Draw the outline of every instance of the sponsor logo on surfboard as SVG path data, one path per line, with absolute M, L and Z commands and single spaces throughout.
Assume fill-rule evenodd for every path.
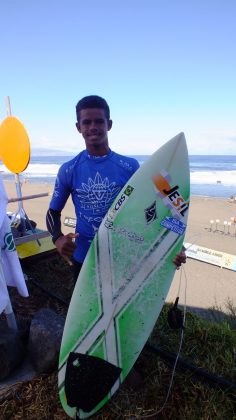
M 128 185 L 125 190 L 124 193 L 125 195 L 130 196 L 132 192 L 134 189 L 132 186 Z
M 158 173 L 152 177 L 153 182 L 158 195 L 161 197 L 164 203 L 167 207 L 171 209 L 173 215 L 179 219 L 184 216 L 185 212 L 189 209 L 189 202 L 186 202 L 182 196 L 179 190 L 179 186 L 177 185 L 171 186 L 170 184 L 171 178 L 167 171 L 162 170 Z
M 115 204 L 109 212 L 108 215 L 108 219 L 114 220 L 114 219 L 116 215 L 120 210 L 123 206 L 125 202 L 126 202 L 133 191 L 134 189 L 132 186 L 128 185 L 124 191 L 119 196 Z
M 153 221 L 157 219 L 157 212 L 156 205 L 156 201 L 154 201 L 149 207 L 145 209 L 145 216 L 147 224 L 149 224 L 153 222 Z
M 162 220 L 160 224 L 167 229 L 178 234 L 179 235 L 183 235 L 185 231 L 186 227 L 186 225 L 181 221 L 175 218 L 166 216 L 163 220 Z
M 114 219 L 117 214 L 123 206 L 125 202 L 126 202 L 133 191 L 134 189 L 132 186 L 128 185 L 124 191 L 118 198 L 114 206 L 109 212 L 104 224 L 106 228 L 111 230 L 119 235 L 126 237 L 128 240 L 138 242 L 142 242 L 144 239 L 144 237 L 136 234 L 135 232 L 131 232 L 126 229 L 122 227 L 116 226 L 114 226 Z
M 129 231 L 125 228 L 117 226 L 114 226 L 113 221 L 107 218 L 105 221 L 105 226 L 106 228 L 111 230 L 119 235 L 126 237 L 128 240 L 133 241 L 137 243 L 143 242 L 144 241 L 144 237 L 139 235 L 134 232 Z

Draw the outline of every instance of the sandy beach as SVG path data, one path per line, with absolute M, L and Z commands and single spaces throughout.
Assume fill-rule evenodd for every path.
M 236 215 L 236 206 L 235 202 L 227 199 L 220 199 L 195 196 L 191 198 L 188 225 L 185 238 L 186 242 L 229 254 L 236 255 L 236 226 L 232 220 Z M 218 306 L 225 310 L 229 298 L 235 307 L 236 303 L 236 271 L 223 268 L 189 258 L 188 258 L 184 268 L 187 280 L 186 299 L 186 305 L 195 308 L 209 308 L 214 306 Z M 168 301 L 174 301 L 177 295 L 181 276 L 181 282 L 180 303 L 184 305 L 185 299 L 185 277 L 183 272 L 177 271 L 167 298 Z M 224 225 L 224 222 L 231 223 L 231 225 Z M 215 223 L 210 223 L 211 219 Z M 219 220 L 218 224 L 215 220 Z
M 217 199 L 206 197 L 201 197 L 193 196 L 191 200 L 189 215 L 188 225 L 185 238 L 185 242 L 194 244 L 230 254 L 236 255 L 236 225 L 231 221 L 236 215 L 236 202 L 228 199 Z M 222 268 L 203 262 L 188 258 L 184 269 L 187 281 L 186 298 L 186 302 L 187 306 L 203 309 L 217 305 L 223 308 L 229 298 L 236 307 L 236 272 L 228 269 Z M 38 184 L 27 182 L 22 184 L 22 195 L 26 196 L 34 194 L 48 193 L 48 196 L 24 201 L 23 203 L 24 209 L 30 219 L 36 221 L 38 228 L 46 229 L 45 216 L 53 190 L 53 185 L 47 184 Z M 180 278 L 181 276 L 180 303 L 184 305 L 185 297 L 185 276 L 182 270 L 177 271 L 168 295 L 167 301 L 173 302 L 177 295 L 179 287 Z M 69 199 L 62 213 L 62 223 L 66 216 L 74 217 L 74 210 L 72 201 Z M 4 184 L 9 198 L 16 198 L 16 191 L 14 182 L 5 181 Z M 8 211 L 16 212 L 18 207 L 17 203 L 8 203 Z M 63 226 L 63 233 L 71 232 L 70 228 Z M 211 219 L 214 223 L 209 223 Z M 216 224 L 216 220 L 220 221 Z M 227 221 L 227 225 L 223 223 Z

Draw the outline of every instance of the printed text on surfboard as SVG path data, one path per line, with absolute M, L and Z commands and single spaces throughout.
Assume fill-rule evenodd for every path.
M 167 171 L 162 170 L 152 177 L 153 182 L 158 195 L 161 197 L 165 205 L 171 209 L 173 215 L 179 218 L 183 217 L 189 206 L 189 202 L 186 202 L 179 190 L 179 185 L 171 186 L 170 184 L 171 178 Z

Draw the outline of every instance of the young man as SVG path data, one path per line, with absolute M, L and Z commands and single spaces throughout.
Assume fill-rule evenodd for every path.
M 63 164 L 59 170 L 55 185 L 54 192 L 46 218 L 48 230 L 52 236 L 53 241 L 60 255 L 73 266 L 74 280 L 76 281 L 83 262 L 93 238 L 97 231 L 102 220 L 118 193 L 138 168 L 139 164 L 135 159 L 120 155 L 110 150 L 108 142 L 108 132 L 112 127 L 109 106 L 103 98 L 94 95 L 81 98 L 76 107 L 77 122 L 75 126 L 84 139 L 86 148 L 73 159 Z M 61 228 L 61 212 L 70 194 L 74 203 L 76 216 L 76 233 L 63 234 Z M 186 259 L 184 252 L 176 256 L 174 262 L 178 268 Z

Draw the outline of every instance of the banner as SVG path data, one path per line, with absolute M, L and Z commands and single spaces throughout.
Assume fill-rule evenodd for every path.
M 184 243 L 184 245 L 186 249 L 186 253 L 187 257 L 191 258 L 208 263 L 214 265 L 218 266 L 222 268 L 226 268 L 231 270 L 236 271 L 236 256 L 234 255 L 215 250 L 204 247 L 197 245 L 188 243 Z

